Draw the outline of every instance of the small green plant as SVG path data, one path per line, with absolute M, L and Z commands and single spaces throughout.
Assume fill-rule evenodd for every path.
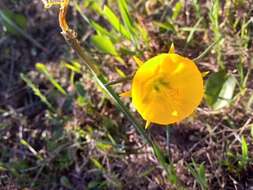
M 21 77 L 32 90 L 33 91 L 35 95 L 39 97 L 41 101 L 42 102 L 47 105 L 50 110 L 55 111 L 54 107 L 51 104 L 48 100 L 47 98 L 40 90 L 26 75 L 22 74 L 21 73 Z
M 199 164 L 199 166 L 192 158 L 192 163 L 188 165 L 188 168 L 190 172 L 194 177 L 197 182 L 201 188 L 203 190 L 208 190 L 208 185 L 207 180 L 205 174 L 205 168 L 204 163 Z
M 46 77 L 53 85 L 58 91 L 64 95 L 67 95 L 66 91 L 63 88 L 53 77 L 49 72 L 46 66 L 45 65 L 41 63 L 37 63 L 36 66 L 37 70 L 44 74 Z
M 238 176 L 240 176 L 242 172 L 246 169 L 248 165 L 250 160 L 248 146 L 247 142 L 244 136 L 242 136 L 240 140 L 241 146 L 241 151 L 240 153 L 238 152 L 235 153 L 230 150 L 228 151 L 226 155 L 226 159 L 222 162 L 224 166 L 226 166 L 228 170 L 229 171 L 234 174 Z
M 192 1 L 193 5 L 196 15 L 196 17 L 200 19 L 201 17 L 201 6 L 200 8 L 201 2 L 200 4 L 199 0 L 194 0 Z
M 240 168 L 245 169 L 247 166 L 249 162 L 248 147 L 247 141 L 246 140 L 244 136 L 242 136 L 241 139 L 241 152 L 240 159 L 238 163 L 239 163 Z

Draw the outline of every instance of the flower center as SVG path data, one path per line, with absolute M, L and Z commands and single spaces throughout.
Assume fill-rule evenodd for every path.
M 153 84 L 153 89 L 157 92 L 158 92 L 163 88 L 168 88 L 166 89 L 171 88 L 170 85 L 169 81 L 165 79 L 163 78 L 165 77 L 160 77 L 154 80 L 152 86 Z
M 142 100 L 143 103 L 147 103 L 151 101 L 155 98 L 157 98 L 157 95 L 159 95 L 159 97 L 164 96 L 164 94 L 171 94 L 172 87 L 171 86 L 169 80 L 165 77 L 160 75 L 155 77 L 151 79 L 150 79 L 143 84 L 143 92 L 146 92 L 143 97 Z

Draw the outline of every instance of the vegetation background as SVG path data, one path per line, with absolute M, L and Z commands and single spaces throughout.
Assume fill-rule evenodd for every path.
M 137 67 L 132 56 L 136 56 L 144 60 L 163 52 L 168 52 L 170 45 L 174 43 L 178 54 L 194 59 L 202 72 L 209 72 L 205 78 L 205 97 L 201 105 L 191 117 L 170 127 L 163 127 L 155 125 L 145 131 L 146 137 L 139 134 L 137 129 L 111 102 L 102 92 L 88 70 L 85 70 L 77 56 L 66 43 L 60 32 L 57 15 L 59 7 L 45 9 L 41 0 L 1 0 L 0 7 L 0 190 L 33 189 L 43 190 L 130 189 L 194 189 L 210 190 L 224 189 L 249 190 L 253 188 L 253 113 L 253 91 L 252 72 L 253 2 L 249 0 L 110 0 L 71 0 L 68 19 L 71 26 L 77 33 L 84 50 L 96 60 L 108 81 L 113 81 L 123 78 L 124 80 L 111 86 L 118 93 L 129 90 L 131 81 L 126 79 L 134 73 Z M 143 121 L 131 105 L 129 99 L 122 99 L 124 106 L 128 107 L 138 121 Z M 146 141 L 148 137 L 157 146 L 151 146 Z

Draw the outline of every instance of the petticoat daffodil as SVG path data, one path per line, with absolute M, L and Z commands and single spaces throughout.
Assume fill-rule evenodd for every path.
M 155 123 L 165 125 L 181 121 L 192 113 L 200 103 L 204 94 L 203 79 L 201 73 L 193 61 L 174 52 L 174 46 L 172 45 L 169 53 L 160 54 L 148 60 L 142 64 L 142 61 L 137 58 L 134 58 L 138 65 L 140 65 L 133 78 L 132 83 L 131 91 L 121 94 L 124 96 L 131 96 L 133 105 L 146 122 L 146 129 L 151 123 Z

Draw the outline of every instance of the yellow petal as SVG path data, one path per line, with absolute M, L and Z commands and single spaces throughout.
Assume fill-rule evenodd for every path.
M 138 58 L 135 56 L 133 56 L 133 58 L 136 63 L 139 67 L 142 65 L 143 65 L 143 61 L 142 61 Z
M 145 128 L 146 129 L 150 128 L 151 124 L 151 122 L 150 121 L 146 121 Z
M 120 97 L 131 97 L 131 91 L 127 91 L 122 93 L 121 92 Z
M 205 78 L 209 73 L 209 71 L 205 71 L 207 72 L 202 72 L 202 77 Z
M 175 50 L 174 43 L 172 43 L 169 51 L 169 54 L 175 53 Z

